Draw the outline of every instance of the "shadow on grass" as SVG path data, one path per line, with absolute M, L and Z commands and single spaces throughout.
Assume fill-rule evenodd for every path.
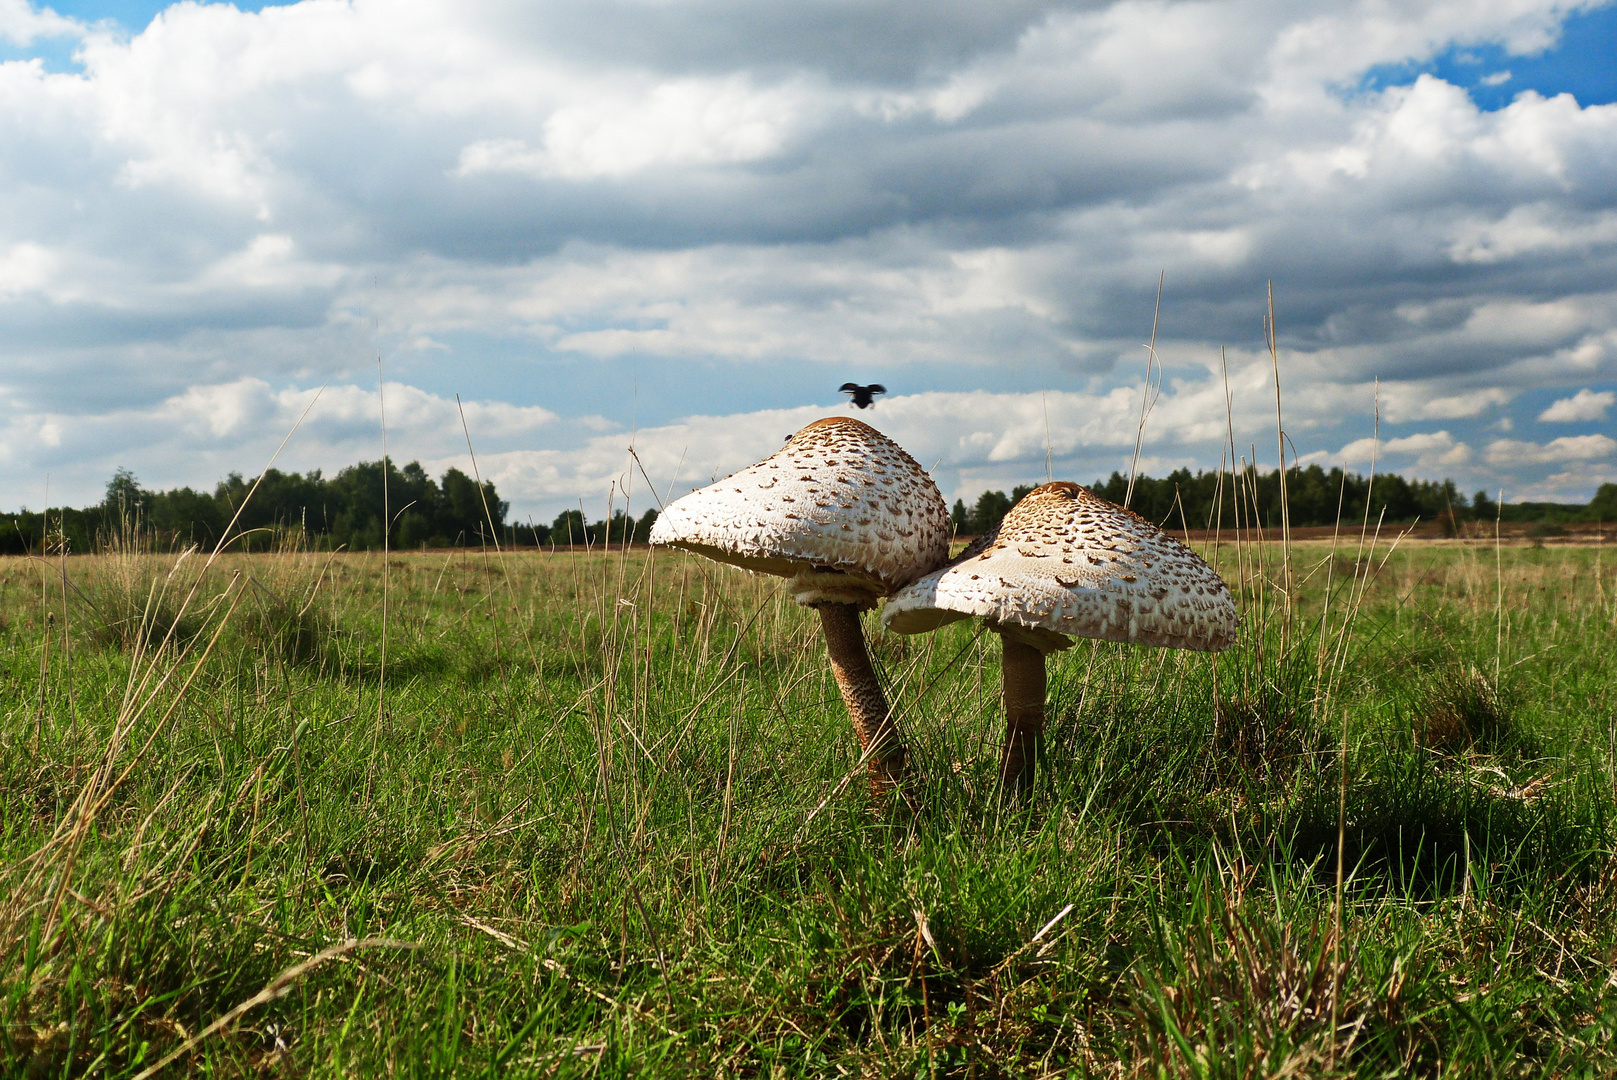
M 1544 748 L 1518 720 L 1514 697 L 1470 666 L 1436 664 L 1390 702 L 1391 719 L 1373 723 L 1351 756 L 1345 802 L 1343 862 L 1401 895 L 1427 899 L 1479 886 L 1530 888 L 1550 878 L 1578 880 L 1596 871 L 1613 846 L 1614 795 L 1602 776 L 1563 764 L 1518 784 L 1502 765 L 1522 775 Z M 1088 801 L 1114 811 L 1147 851 L 1159 857 L 1218 844 L 1334 868 L 1338 838 L 1340 782 L 1337 732 L 1315 720 L 1298 684 L 1268 683 L 1251 696 L 1229 695 L 1215 711 L 1193 692 L 1131 708 L 1103 704 L 1058 718 L 1052 742 L 1051 771 L 1073 771 L 1072 784 L 1092 792 Z M 1419 702 L 1414 722 L 1404 710 Z

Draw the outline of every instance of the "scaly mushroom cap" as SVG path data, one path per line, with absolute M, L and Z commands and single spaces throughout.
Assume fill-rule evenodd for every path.
M 996 529 L 978 540 L 951 563 L 907 585 L 887 602 L 882 618 L 888 630 L 919 634 L 964 617 L 980 616 L 1002 627 L 1030 631 L 1023 638 L 1043 651 L 1064 647 L 1052 634 L 1066 634 L 1119 642 L 1209 651 L 1223 650 L 1234 643 L 1239 616 L 1224 580 L 1194 552 L 1147 521 L 1071 482 L 1054 482 L 1035 489 L 1014 506 Z
M 754 571 L 795 578 L 791 586 L 799 603 L 838 602 L 866 606 L 947 560 L 949 539 L 948 512 L 937 488 L 925 471 L 901 447 L 870 426 L 848 417 L 828 417 L 805 426 L 771 457 L 673 502 L 657 518 L 649 539 L 652 544 L 675 546 Z

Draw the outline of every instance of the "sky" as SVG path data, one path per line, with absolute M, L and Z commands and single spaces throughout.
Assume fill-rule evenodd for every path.
M 210 486 L 227 472 L 258 473 L 302 416 L 275 466 L 329 471 L 382 453 L 439 471 L 476 464 L 522 519 L 547 521 L 565 507 L 647 506 L 758 460 L 809 420 L 852 411 L 837 386 L 880 381 L 889 393 L 860 415 L 908 448 L 952 499 L 1051 477 L 1088 481 L 1131 466 L 1154 328 L 1157 383 L 1141 439 L 1141 470 L 1215 469 L 1229 452 L 1275 466 L 1276 378 L 1263 327 L 1271 285 L 1288 460 L 1398 471 L 1522 499 L 1584 500 L 1617 469 L 1617 5 L 1526 0 L 1000 0 L 801 0 L 306 0 L 293 4 L 0 1 L 0 509 L 95 502 L 115 468 L 129 467 L 147 487 Z

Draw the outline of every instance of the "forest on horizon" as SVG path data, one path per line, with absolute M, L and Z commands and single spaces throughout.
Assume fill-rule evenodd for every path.
M 396 550 L 477 546 L 537 547 L 645 540 L 658 512 L 650 508 L 637 518 L 618 508 L 606 519 L 588 523 L 581 508 L 565 511 L 548 524 L 508 521 L 509 507 L 491 480 L 480 483 L 453 467 L 434 480 L 417 461 L 400 466 L 376 460 L 349 465 L 328 478 L 318 469 L 302 474 L 269 469 L 259 479 L 231 473 L 208 492 L 182 487 L 158 491 L 145 488 L 128 469 L 118 469 L 99 503 L 86 507 L 0 513 L 0 554 L 95 551 L 139 533 L 144 543 L 160 548 L 215 544 L 241 507 L 236 526 L 243 549 L 262 550 L 291 543 L 319 550 L 375 550 L 383 547 L 383 521 L 391 516 L 387 545 Z M 1438 522 L 1451 534 L 1471 520 L 1560 525 L 1617 520 L 1617 484 L 1603 484 L 1589 504 L 1537 502 L 1498 503 L 1481 490 L 1467 497 L 1452 480 L 1428 481 L 1385 472 L 1372 477 L 1314 465 L 1286 470 L 1286 506 L 1293 527 L 1367 521 L 1391 524 Z M 1279 470 L 1240 473 L 1180 469 L 1160 478 L 1136 475 L 1131 496 L 1128 477 L 1119 471 L 1089 485 L 1095 493 L 1169 529 L 1279 525 L 1281 503 Z M 956 535 L 978 535 L 992 528 L 1034 484 L 982 492 L 971 506 L 957 498 L 950 515 Z

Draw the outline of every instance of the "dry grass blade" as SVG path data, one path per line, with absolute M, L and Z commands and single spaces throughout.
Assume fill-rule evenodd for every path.
M 362 949 L 377 948 L 412 950 L 419 948 L 418 944 L 385 938 L 373 937 L 364 939 L 349 939 L 319 952 L 307 959 L 282 971 L 261 990 L 218 1018 L 151 1066 L 135 1075 L 131 1080 L 147 1080 L 192 1050 L 206 1039 L 224 1029 L 251 1010 L 284 996 L 298 979 L 310 971 L 331 960 Z
M 1284 602 L 1281 643 L 1281 654 L 1286 655 L 1288 650 L 1295 591 L 1292 574 L 1291 530 L 1288 497 L 1285 445 L 1287 439 L 1283 422 L 1277 334 L 1274 308 L 1273 281 L 1268 283 L 1266 333 L 1274 374 L 1276 429 L 1277 436 L 1279 496 L 1282 533 L 1282 575 Z
M 1159 395 L 1162 372 L 1155 348 L 1165 272 L 1164 270 L 1159 277 L 1150 343 L 1146 347 L 1148 355 L 1146 372 L 1142 389 L 1141 408 L 1137 424 L 1135 443 L 1130 468 L 1128 487 L 1122 504 L 1126 507 L 1131 504 L 1143 443 L 1143 437 L 1147 420 Z
M 292 426 L 230 520 L 200 571 L 193 577 L 157 650 L 147 656 L 145 634 L 136 642 L 121 702 L 99 767 L 94 770 L 58 827 L 33 856 L 31 874 L 0 909 L 0 957 L 8 956 L 22 942 L 24 918 L 34 905 L 28 898 L 50 868 L 56 869 L 56 881 L 41 939 L 49 946 L 57 929 L 57 918 L 70 889 L 75 860 L 99 813 L 153 745 L 218 642 L 240 598 L 238 572 L 220 599 L 230 597 L 229 608 L 218 618 L 209 641 L 148 738 L 114 780 L 119 755 L 140 721 L 149 713 L 191 651 L 192 642 L 175 642 L 176 632 L 197 599 L 206 574 L 224 550 L 240 536 L 234 531 L 254 492 L 322 394 L 323 386 Z M 185 549 L 168 575 L 170 581 L 196 548 Z M 53 853 L 65 848 L 65 853 L 53 859 Z

